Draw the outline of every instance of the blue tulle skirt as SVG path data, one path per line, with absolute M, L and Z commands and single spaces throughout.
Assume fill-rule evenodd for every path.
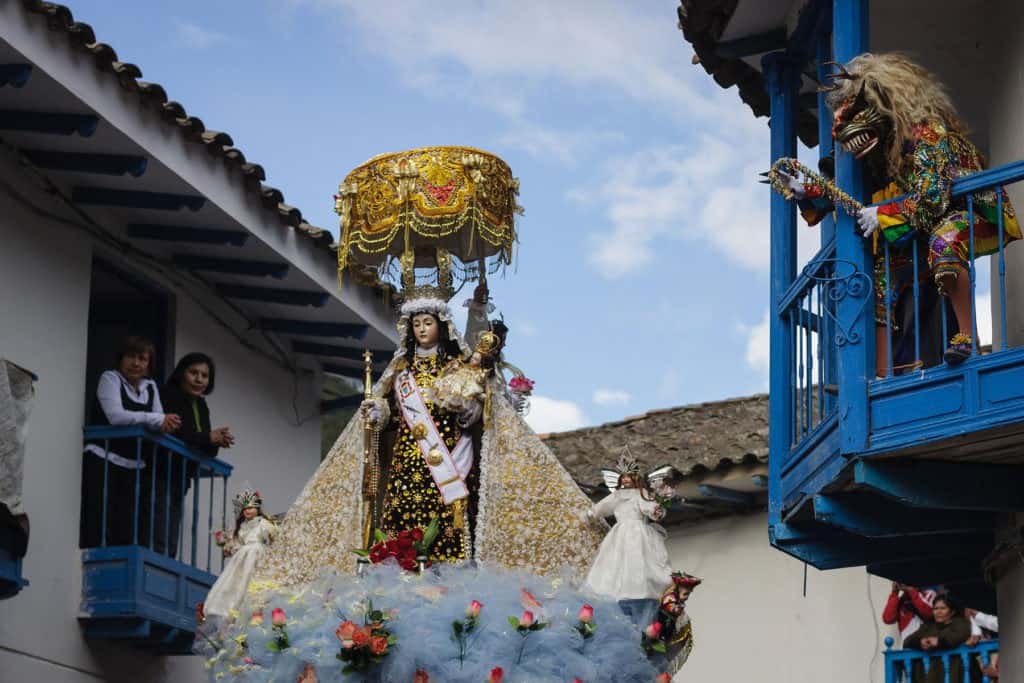
M 587 683 L 613 681 L 650 683 L 659 673 L 646 657 L 640 643 L 640 632 L 614 601 L 582 593 L 572 587 L 566 577 L 543 578 L 522 572 L 470 567 L 438 566 L 421 575 L 409 574 L 392 565 L 376 565 L 360 578 L 327 573 L 297 592 L 264 594 L 256 604 L 249 597 L 233 621 L 208 621 L 197 636 L 196 649 L 207 657 L 206 665 L 212 681 L 295 683 L 307 664 L 314 666 L 319 681 L 381 681 L 411 683 L 417 670 L 427 671 L 431 682 L 485 682 L 494 667 L 503 668 L 505 683 L 571 682 L 575 677 Z M 361 625 L 372 600 L 372 608 L 393 614 L 387 628 L 398 638 L 385 657 L 365 672 L 342 674 L 344 663 L 337 658 L 342 646 L 334 632 L 345 619 Z M 452 627 L 453 621 L 465 619 L 466 606 L 474 599 L 484 604 L 461 662 Z M 543 606 L 530 609 L 547 627 L 523 637 L 507 620 L 524 612 L 523 590 L 529 591 Z M 574 628 L 581 605 L 593 605 L 596 631 L 586 642 Z M 288 647 L 279 653 L 273 650 L 277 633 L 270 623 L 274 608 L 285 610 Z M 264 613 L 263 624 L 252 625 L 250 616 L 255 610 Z

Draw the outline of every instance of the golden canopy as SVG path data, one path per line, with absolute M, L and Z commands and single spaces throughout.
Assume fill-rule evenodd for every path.
M 507 163 L 490 153 L 470 147 L 445 146 L 422 148 L 377 156 L 350 172 L 338 189 L 335 207 L 341 222 L 341 234 L 338 256 L 339 275 L 347 269 L 366 271 L 372 268 L 385 278 L 392 263 L 398 259 L 407 277 L 411 268 L 437 267 L 440 252 L 456 257 L 462 265 L 461 280 L 472 279 L 479 274 L 476 269 L 485 263 L 493 270 L 511 263 L 513 246 L 516 240 L 514 218 L 521 210 L 516 201 L 519 185 Z

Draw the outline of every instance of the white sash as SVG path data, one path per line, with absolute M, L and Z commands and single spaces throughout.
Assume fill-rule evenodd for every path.
M 413 374 L 407 369 L 399 373 L 395 385 L 396 402 L 400 407 L 404 419 L 415 439 L 446 506 L 470 495 L 464 480 L 473 465 L 472 439 L 464 433 L 453 449 L 448 450 L 427 408 Z

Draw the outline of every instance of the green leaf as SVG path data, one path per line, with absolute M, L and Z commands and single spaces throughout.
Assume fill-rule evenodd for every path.
M 530 631 L 538 631 L 543 629 L 549 625 L 545 622 L 536 622 L 530 626 Z
M 356 668 L 351 664 L 345 666 L 342 670 L 343 675 L 348 675 L 353 673 L 356 672 Z
M 371 622 L 379 622 L 383 620 L 383 613 L 379 610 L 373 610 L 368 616 L 368 620 Z
M 386 542 L 387 538 L 386 534 L 380 529 L 374 529 L 374 542 Z
M 269 641 L 266 646 L 266 650 L 273 652 L 279 652 L 281 651 L 277 641 Z
M 418 547 L 424 552 L 431 548 L 439 532 L 440 526 L 439 518 L 435 517 L 430 522 L 424 531 L 423 539 L 419 542 Z
M 452 622 L 452 626 L 453 630 L 456 635 L 461 635 L 464 630 L 464 624 L 460 621 L 457 620 Z
M 518 617 L 513 616 L 509 616 L 508 621 L 513 628 L 518 629 L 520 628 L 520 623 Z
M 359 557 L 367 558 L 369 555 L 369 551 L 364 549 L 353 549 L 352 552 Z
M 398 642 L 398 636 L 394 634 L 389 634 L 387 637 L 387 641 L 389 645 L 396 645 Z
M 659 641 L 655 643 L 651 646 L 651 649 L 662 654 L 666 653 L 666 647 L 665 643 Z

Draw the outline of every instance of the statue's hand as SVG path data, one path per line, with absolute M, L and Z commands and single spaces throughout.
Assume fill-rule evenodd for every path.
M 383 413 L 378 399 L 365 399 L 360 405 L 360 413 L 364 421 L 373 427 L 378 425 L 382 422 Z

